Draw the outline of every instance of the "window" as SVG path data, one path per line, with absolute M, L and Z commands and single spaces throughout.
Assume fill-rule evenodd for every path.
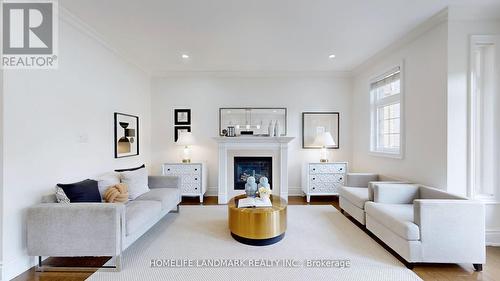
M 371 140 L 370 151 L 375 154 L 389 157 L 402 158 L 402 107 L 401 74 L 401 66 L 397 66 L 376 79 L 370 85 L 371 109 Z
M 500 61 L 496 53 L 498 49 L 497 44 L 500 40 L 499 36 L 473 36 L 471 39 L 470 88 L 470 134 L 469 138 L 470 148 L 470 161 L 469 172 L 470 170 L 469 196 L 478 199 L 500 201 L 500 195 L 498 191 L 498 165 L 500 156 L 497 152 L 498 127 L 500 123 L 498 113 L 500 105 L 498 101 L 498 74 L 496 66 Z

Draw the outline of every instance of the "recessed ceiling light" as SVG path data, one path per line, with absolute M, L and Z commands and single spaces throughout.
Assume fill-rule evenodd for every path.
M 189 59 L 190 57 L 190 56 L 186 54 L 182 54 L 181 57 L 184 59 Z
M 328 56 L 329 58 L 330 59 L 334 59 L 336 56 L 333 54 L 332 54 Z

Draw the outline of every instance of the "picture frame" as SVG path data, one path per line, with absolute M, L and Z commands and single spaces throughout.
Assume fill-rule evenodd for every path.
M 191 132 L 191 127 L 189 126 L 177 126 L 175 127 L 174 128 L 174 142 L 177 142 L 179 136 L 181 132 Z
M 316 137 L 318 133 L 325 132 L 330 132 L 335 142 L 336 146 L 328 146 L 327 149 L 340 149 L 340 112 L 302 112 L 302 149 L 321 149 L 321 147 L 313 144 Z
M 135 156 L 139 155 L 139 118 L 138 116 L 122 113 L 114 112 L 114 154 L 115 158 L 121 158 Z
M 175 126 L 182 125 L 191 125 L 191 109 L 174 109 L 174 124 Z

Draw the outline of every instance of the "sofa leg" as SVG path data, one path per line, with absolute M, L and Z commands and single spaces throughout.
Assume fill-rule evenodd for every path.
M 340 209 L 341 214 L 344 214 L 345 213 L 343 209 Z
M 483 271 L 483 264 L 473 264 L 473 266 L 475 270 L 476 271 L 480 272 Z
M 179 205 L 177 205 L 175 211 L 173 210 L 170 212 L 175 213 L 179 213 L 180 210 Z

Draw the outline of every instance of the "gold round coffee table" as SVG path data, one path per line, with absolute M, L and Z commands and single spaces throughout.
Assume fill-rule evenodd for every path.
M 247 195 L 240 195 L 231 199 L 228 204 L 228 216 L 229 228 L 234 239 L 245 244 L 259 246 L 263 246 L 276 243 L 284 237 L 287 223 L 287 202 L 282 198 L 278 196 L 271 196 L 272 207 L 244 208 L 237 208 L 237 203 L 240 198 L 245 198 Z

